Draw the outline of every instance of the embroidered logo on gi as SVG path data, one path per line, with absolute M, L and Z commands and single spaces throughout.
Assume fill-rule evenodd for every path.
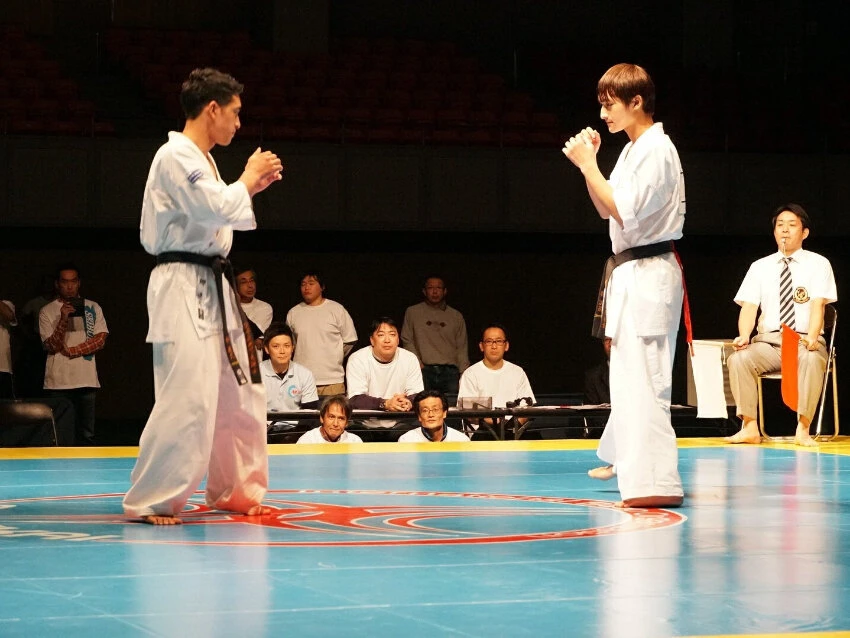
M 203 170 L 197 169 L 188 174 L 187 178 L 189 182 L 193 184 L 199 180 L 203 174 Z
M 806 288 L 802 287 L 798 287 L 794 290 L 793 297 L 794 301 L 801 304 L 808 302 L 810 298 Z

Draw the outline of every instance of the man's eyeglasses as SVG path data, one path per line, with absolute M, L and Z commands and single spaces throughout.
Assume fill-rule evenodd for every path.
M 486 339 L 482 341 L 485 346 L 495 345 L 499 345 L 500 346 L 505 344 L 506 343 L 506 339 Z
M 419 414 L 425 416 L 429 416 L 433 414 L 440 414 L 444 411 L 441 407 L 437 408 L 422 408 L 419 410 Z

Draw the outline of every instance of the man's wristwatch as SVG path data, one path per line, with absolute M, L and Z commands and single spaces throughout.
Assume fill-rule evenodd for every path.
M 386 410 L 386 400 L 382 399 L 381 399 L 379 403 L 378 408 L 380 410 Z

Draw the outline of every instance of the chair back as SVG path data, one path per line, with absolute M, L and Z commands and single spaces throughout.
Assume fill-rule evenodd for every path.
M 837 324 L 837 310 L 833 304 L 829 304 L 825 306 L 824 313 L 824 332 L 826 336 L 828 352 L 833 350 Z

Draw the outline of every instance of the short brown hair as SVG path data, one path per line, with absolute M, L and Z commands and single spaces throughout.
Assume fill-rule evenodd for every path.
M 648 115 L 653 115 L 655 110 L 655 86 L 649 74 L 643 67 L 634 64 L 622 63 L 609 68 L 600 79 L 597 86 L 597 94 L 600 104 L 612 98 L 618 99 L 627 104 L 639 94 L 643 100 L 643 111 Z
M 320 415 L 323 420 L 326 416 L 331 406 L 336 405 L 340 407 L 344 412 L 346 417 L 346 421 L 350 421 L 353 413 L 352 407 L 345 395 L 340 394 L 326 397 L 321 404 Z
M 182 86 L 180 96 L 180 102 L 187 119 L 194 119 L 198 117 L 206 105 L 213 101 L 222 106 L 229 104 L 234 97 L 242 93 L 244 86 L 227 74 L 212 68 L 200 68 L 192 71 Z

